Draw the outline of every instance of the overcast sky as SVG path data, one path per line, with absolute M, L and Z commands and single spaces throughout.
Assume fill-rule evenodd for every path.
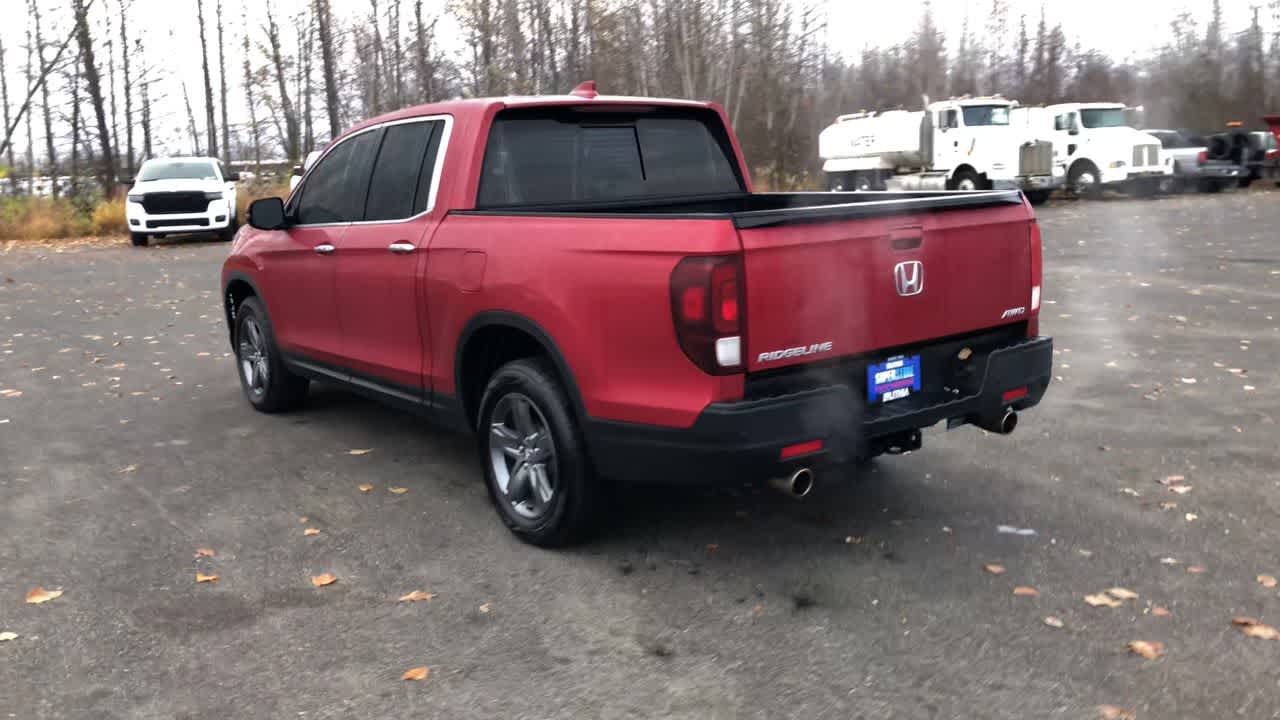
M 1029 33 L 1033 35 L 1043 6 L 1050 24 L 1061 22 L 1070 42 L 1101 50 L 1119 61 L 1142 56 L 1164 43 L 1170 34 L 1170 22 L 1183 8 L 1191 11 L 1203 27 L 1212 0 L 1060 0 L 1044 3 L 1039 0 L 1007 0 L 1010 10 L 1009 48 L 1015 47 L 1018 15 L 1026 14 Z M 131 3 L 130 36 L 144 38 L 147 63 L 153 66 L 156 134 L 166 141 L 184 136 L 185 114 L 181 100 L 184 80 L 199 123 L 203 113 L 203 94 L 195 0 L 123 0 Z M 829 45 L 850 58 L 867 46 L 893 44 L 906 38 L 919 22 L 925 0 L 826 0 Z M 259 0 L 223 0 L 228 49 L 228 81 L 234 97 L 228 110 L 234 123 L 247 115 L 240 98 L 240 37 L 247 24 L 254 39 L 260 39 L 264 3 Z M 10 100 L 15 109 L 24 94 L 23 66 L 29 0 L 0 0 L 0 37 L 6 52 Z M 932 5 L 937 23 L 947 37 L 948 51 L 955 49 L 967 14 L 973 35 L 983 37 L 992 0 L 935 0 Z M 69 0 L 38 0 L 47 37 L 64 36 L 70 26 Z M 1255 0 L 1223 0 L 1224 20 L 1228 33 L 1247 27 Z M 459 52 L 466 47 L 457 25 L 446 17 L 439 27 L 439 41 Z M 368 0 L 332 0 L 335 13 L 347 18 L 368 14 Z M 276 0 L 281 28 L 289 28 L 289 17 L 305 8 L 309 0 Z M 93 0 L 99 22 L 103 4 L 112 9 L 112 38 L 119 33 L 114 19 L 118 0 Z M 444 14 L 447 0 L 424 0 L 424 13 Z M 214 0 L 205 0 L 211 47 Z M 25 147 L 25 133 L 21 132 L 19 148 Z M 407 23 L 410 3 L 406 1 L 404 14 Z M 37 146 L 42 143 L 37 121 Z M 254 64 L 263 62 L 255 50 Z M 123 101 L 120 97 L 118 112 L 123 113 Z M 105 28 L 94 33 L 101 38 Z

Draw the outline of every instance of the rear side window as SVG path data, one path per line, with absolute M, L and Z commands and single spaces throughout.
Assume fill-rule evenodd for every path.
M 428 152 L 438 141 L 442 121 L 423 121 L 389 126 L 385 131 L 384 138 L 372 173 L 364 216 L 366 221 L 379 221 L 403 219 L 421 212 L 427 206 L 434 166 L 434 152 Z
M 708 111 L 662 110 L 612 113 L 540 108 L 507 110 L 497 116 L 490 131 L 477 203 L 479 207 L 597 203 L 650 198 L 743 192 L 744 188 L 729 141 L 717 115 Z
M 318 165 L 306 179 L 297 211 L 297 223 L 302 224 L 320 224 L 349 222 L 361 219 L 367 194 L 370 170 L 382 133 L 381 129 L 366 132 L 341 142 L 323 157 Z

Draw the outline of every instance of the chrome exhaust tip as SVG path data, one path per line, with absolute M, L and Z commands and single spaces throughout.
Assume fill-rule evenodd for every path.
M 1018 417 L 1017 413 L 1010 409 L 1006 409 L 999 417 L 990 417 L 979 420 L 976 424 L 983 429 L 993 433 L 1006 435 L 1012 433 L 1016 427 L 1018 422 Z
M 769 484 L 780 491 L 797 498 L 807 496 L 812 489 L 814 477 L 813 473 L 808 467 L 800 467 L 788 475 L 770 479 Z

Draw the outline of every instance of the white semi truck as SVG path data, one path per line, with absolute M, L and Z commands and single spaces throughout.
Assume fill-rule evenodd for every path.
M 1085 196 L 1097 194 L 1105 187 L 1142 194 L 1153 194 L 1174 172 L 1172 157 L 1165 153 L 1158 138 L 1129 126 L 1127 110 L 1123 103 L 1059 103 L 1042 108 L 1021 108 L 1013 111 L 1013 123 L 1031 131 L 1052 134 L 1055 163 L 1064 168 L 1067 189 L 1076 195 Z
M 937 190 L 1021 189 L 1033 205 L 1045 202 L 1054 188 L 1063 184 L 1063 167 L 1053 162 L 1053 143 L 1050 133 L 1011 124 L 1011 114 L 1017 103 L 1001 97 L 955 99 L 928 103 L 924 111 L 899 110 L 842 115 L 819 135 L 819 152 L 830 190 Z

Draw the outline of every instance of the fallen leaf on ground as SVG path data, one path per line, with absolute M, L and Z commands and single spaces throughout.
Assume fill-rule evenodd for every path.
M 1171 617 L 1171 612 L 1167 609 L 1162 606 L 1156 606 L 1151 609 L 1151 614 L 1158 617 Z
M 1277 579 L 1273 576 L 1264 574 L 1261 574 L 1256 577 L 1257 582 L 1267 589 L 1276 587 L 1277 583 Z
M 16 639 L 19 637 L 16 633 L 9 631 L 0 632 L 0 642 L 8 641 Z
M 1169 488 L 1170 491 L 1181 495 L 1184 495 L 1192 491 L 1192 486 L 1188 485 L 1181 485 L 1170 485 Z
M 1084 601 L 1088 604 L 1095 607 L 1102 607 L 1113 608 L 1120 607 L 1123 603 L 1104 593 L 1098 593 L 1084 596 Z
M 1196 378 L 1181 378 L 1181 382 L 1185 384 L 1196 384 L 1197 381 Z
M 1119 587 L 1113 587 L 1106 591 L 1107 594 L 1119 600 L 1137 599 L 1139 596 L 1138 594 L 1125 588 Z
M 216 582 L 220 577 L 216 574 L 206 574 L 197 572 L 195 576 L 197 583 Z
M 479 612 L 486 614 L 491 613 L 492 607 L 490 603 L 487 602 L 482 604 L 478 608 Z
M 1192 522 L 1198 519 L 1198 514 L 1189 512 L 1184 515 L 1186 522 Z
M 1198 574 L 1206 572 L 1207 569 L 1203 566 L 1199 565 L 1192 565 L 1187 567 L 1186 572 L 1190 574 Z
M 215 554 L 215 550 L 208 548 L 197 548 L 195 552 L 195 557 L 213 557 Z
M 1161 564 L 1170 565 L 1180 564 L 1180 561 L 1175 558 L 1171 557 L 1165 557 L 1160 560 Z
M 1185 480 L 1185 476 L 1181 475 L 1169 475 L 1163 479 L 1157 481 L 1161 484 L 1166 486 L 1180 483 Z
M 332 573 L 325 573 L 320 575 L 312 576 L 311 579 L 312 584 L 317 587 L 323 587 L 334 583 L 338 580 Z
M 1161 501 L 1158 505 L 1161 510 L 1169 510 L 1177 508 L 1177 503 L 1173 501 Z
M 299 522 L 304 524 L 308 522 L 309 518 L 307 516 L 303 516 L 299 518 Z
M 999 575 L 1006 572 L 1005 566 L 994 563 L 988 563 L 983 566 L 983 569 L 987 572 L 995 575 Z
M 1051 627 L 1060 629 L 1064 627 L 1064 622 L 1059 618 L 1052 616 L 1048 616 L 1043 619 L 1044 624 Z
M 25 598 L 25 602 L 29 604 L 41 604 L 50 601 L 59 597 L 63 594 L 63 590 L 46 590 L 41 587 L 36 587 L 29 591 Z
M 414 590 L 398 598 L 398 602 L 407 602 L 428 601 L 434 598 L 437 594 L 418 590 Z
M 408 492 L 408 488 L 404 487 L 389 487 L 388 490 L 390 493 L 397 494 L 403 494 Z
M 1012 593 L 1016 596 L 1023 596 L 1034 597 L 1038 596 L 1038 592 L 1035 587 L 1025 586 L 1015 586 Z
M 1164 654 L 1165 649 L 1163 643 L 1156 641 L 1135 640 L 1128 643 L 1127 647 L 1131 653 L 1137 654 L 1149 660 L 1155 660 Z
M 366 448 L 364 449 L 352 449 L 348 451 L 348 455 L 358 456 L 362 456 L 370 453 L 374 450 L 371 448 Z
M 137 470 L 138 466 L 136 464 L 132 464 L 117 470 L 117 474 L 124 474 L 131 473 Z
M 1117 706 L 1104 704 L 1098 707 L 1100 717 L 1103 720 L 1136 720 L 1136 716 L 1134 712 Z
M 408 681 L 417 681 L 426 679 L 429 674 L 429 669 L 425 666 L 409 669 L 402 675 L 402 679 Z
M 1280 632 L 1268 625 L 1263 624 L 1255 618 L 1249 617 L 1236 617 L 1232 619 L 1232 624 L 1239 627 L 1246 636 L 1262 639 L 1280 640 Z
M 719 545 L 715 543 L 708 543 L 706 546 L 706 551 L 709 553 L 717 551 L 719 547 Z
M 320 534 L 320 530 L 316 528 L 307 528 L 303 531 L 304 536 L 312 536 Z
M 357 486 L 360 491 L 364 493 L 370 492 L 374 487 L 372 484 L 366 483 L 362 483 Z

